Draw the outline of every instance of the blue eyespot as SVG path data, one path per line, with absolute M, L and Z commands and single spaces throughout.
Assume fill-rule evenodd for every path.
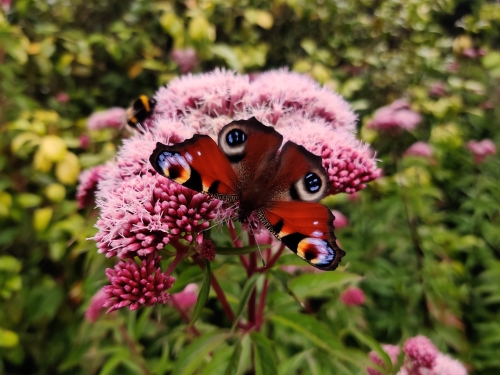
M 315 193 L 316 192 L 321 188 L 322 184 L 322 182 L 318 175 L 314 173 L 307 173 L 305 177 L 305 186 L 307 190 L 311 193 Z
M 229 146 L 237 146 L 244 143 L 246 140 L 246 134 L 242 131 L 238 129 L 232 129 L 226 136 L 226 140 Z

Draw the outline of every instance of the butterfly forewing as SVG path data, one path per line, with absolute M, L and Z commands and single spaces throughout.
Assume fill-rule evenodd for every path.
M 155 170 L 162 175 L 184 186 L 196 191 L 206 193 L 224 201 L 233 202 L 237 200 L 237 177 L 231 166 L 214 141 L 208 135 L 195 135 L 192 138 L 180 143 L 170 146 L 158 142 L 156 147 L 151 156 L 150 161 Z

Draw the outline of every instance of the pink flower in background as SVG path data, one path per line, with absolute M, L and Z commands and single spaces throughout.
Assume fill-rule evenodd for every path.
M 348 220 L 341 212 L 336 210 L 332 210 L 333 215 L 335 216 L 334 225 L 335 229 L 340 229 L 346 227 L 348 224 Z
M 458 61 L 454 61 L 450 63 L 449 63 L 447 67 L 448 72 L 453 73 L 457 73 L 460 67 L 460 65 Z
M 113 128 L 120 129 L 124 124 L 125 120 L 125 109 L 119 107 L 116 107 L 103 111 L 93 113 L 87 120 L 87 127 L 92 130 L 102 129 L 107 128 Z
M 11 5 L 12 0 L 0 0 L 0 5 L 7 14 L 9 10 Z
M 477 53 L 475 49 L 471 47 L 469 48 L 467 48 L 462 51 L 462 55 L 469 58 L 473 58 L 477 57 Z
M 447 355 L 440 353 L 436 356 L 435 364 L 432 370 L 432 375 L 467 375 L 468 373 L 465 367 L 458 361 L 454 359 Z
M 403 365 L 396 375 L 467 375 L 466 368 L 458 361 L 440 352 L 428 338 L 422 335 L 407 339 L 402 349 L 405 355 L 403 361 Z M 398 346 L 388 345 L 381 345 L 383 349 L 389 356 L 393 365 L 396 364 L 400 351 Z M 383 362 L 376 352 L 372 351 L 369 354 L 370 361 L 384 368 Z M 367 371 L 369 375 L 381 375 L 378 370 L 368 367 Z
M 204 258 L 210 261 L 214 260 L 216 256 L 215 247 L 214 243 L 210 240 L 206 239 L 198 246 L 198 253 Z
M 435 82 L 431 84 L 429 88 L 429 95 L 436 97 L 442 97 L 446 95 L 446 90 L 445 86 L 443 82 Z
M 105 167 L 103 166 L 96 166 L 85 171 L 80 174 L 79 178 L 79 182 L 76 195 L 78 206 L 81 210 L 81 208 L 89 207 L 93 205 L 95 200 L 95 193 L 97 189 L 97 185 L 102 177 Z
M 85 149 L 89 147 L 90 143 L 90 137 L 87 135 L 84 134 L 79 137 L 80 147 L 81 148 Z
M 400 347 L 388 344 L 384 344 L 380 346 L 389 356 L 393 365 L 397 363 L 397 359 L 400 352 Z M 369 358 L 373 363 L 382 367 L 385 367 L 383 361 L 375 351 L 371 351 L 369 354 Z M 382 375 L 379 371 L 369 367 L 368 366 L 367 371 L 369 375 Z
M 364 293 L 360 288 L 356 287 L 349 287 L 341 293 L 340 296 L 341 301 L 347 306 L 357 306 L 362 305 L 365 301 L 366 298 Z
M 60 92 L 56 94 L 56 101 L 62 104 L 69 102 L 70 98 L 68 94 L 65 92 Z
M 432 342 L 425 336 L 420 335 L 409 339 L 404 343 L 403 349 L 408 359 L 411 364 L 412 368 L 426 368 L 431 369 L 434 367 L 438 351 Z
M 183 310 L 186 310 L 195 305 L 198 297 L 198 285 L 194 283 L 190 283 L 180 292 L 175 294 L 171 294 L 170 297 L 171 300 L 175 306 Z
M 184 49 L 174 49 L 171 53 L 171 59 L 178 65 L 180 69 L 182 74 L 186 74 L 192 71 L 194 67 L 198 64 L 198 60 L 196 52 L 193 48 L 188 48 Z
M 419 141 L 410 146 L 405 152 L 404 155 L 407 156 L 414 156 L 430 158 L 433 154 L 433 151 L 429 144 L 425 142 Z
M 107 299 L 103 307 L 110 307 L 107 313 L 124 307 L 129 306 L 130 310 L 136 310 L 142 305 L 152 306 L 158 303 L 165 304 L 171 295 L 166 291 L 171 288 L 175 279 L 172 277 L 162 273 L 159 267 L 158 267 L 162 257 L 148 257 L 148 259 L 143 260 L 139 266 L 134 260 L 121 261 L 112 269 L 107 269 L 106 274 L 111 284 L 103 288 Z
M 403 99 L 398 99 L 388 106 L 382 107 L 377 110 L 368 126 L 370 128 L 390 133 L 397 134 L 401 131 L 406 130 L 413 130 L 421 120 L 421 116 L 417 113 L 410 109 L 409 103 Z
M 467 143 L 467 147 L 474 156 L 474 162 L 477 164 L 481 163 L 486 157 L 486 156 L 491 155 L 496 153 L 496 146 L 491 139 L 484 139 L 480 141 L 471 140 Z
M 104 303 L 108 300 L 107 295 L 102 288 L 91 298 L 89 305 L 85 313 L 85 318 L 91 323 L 95 323 L 102 313 L 104 309 Z

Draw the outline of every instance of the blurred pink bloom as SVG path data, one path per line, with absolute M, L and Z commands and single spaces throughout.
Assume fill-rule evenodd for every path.
M 384 344 L 380 346 L 389 356 L 393 365 L 396 363 L 400 352 L 400 347 L 388 344 Z M 379 356 L 374 350 L 369 353 L 369 357 L 372 362 L 384 368 L 384 364 L 382 360 Z M 379 371 L 369 367 L 368 366 L 367 371 L 369 375 L 382 375 Z
M 448 72 L 453 73 L 457 73 L 460 67 L 460 65 L 458 61 L 454 61 L 450 63 L 449 63 L 447 67 Z
M 458 361 L 454 359 L 447 355 L 438 352 L 438 354 L 435 361 L 435 365 L 432 370 L 432 375 L 467 375 L 468 373 L 465 367 Z
M 348 195 L 348 200 L 352 202 L 359 200 L 361 198 L 361 194 L 359 192 L 355 192 Z
M 398 99 L 388 106 L 382 107 L 377 110 L 368 126 L 370 128 L 396 134 L 403 130 L 413 130 L 421 120 L 421 116 L 417 113 L 410 109 L 409 103 L 403 99 Z
M 426 337 L 422 335 L 407 339 L 405 343 L 404 342 L 403 350 L 407 356 L 407 358 L 411 364 L 411 369 L 418 368 L 424 368 L 431 369 L 434 367 L 437 355 L 438 355 L 438 350 L 432 342 Z
M 60 92 L 56 94 L 56 101 L 57 101 L 62 104 L 67 103 L 70 99 L 69 95 L 65 92 Z
M 476 51 L 477 56 L 482 57 L 486 55 L 487 54 L 486 50 L 482 48 L 478 48 Z
M 90 323 L 94 323 L 100 316 L 104 309 L 104 304 L 107 300 L 107 295 L 102 288 L 91 298 L 89 305 L 85 313 L 85 317 Z
M 8 13 L 9 10 L 11 5 L 12 0 L 0 0 L 0 5 L 3 9 L 5 13 Z
M 79 137 L 80 147 L 81 148 L 85 149 L 89 147 L 90 143 L 90 137 L 87 135 L 84 134 Z
M 104 111 L 95 112 L 88 118 L 87 123 L 87 128 L 94 130 L 106 128 L 114 128 L 119 129 L 124 125 L 125 119 L 125 109 L 119 107 L 115 107 Z
M 89 169 L 82 172 L 79 177 L 79 182 L 76 195 L 78 206 L 81 210 L 81 208 L 89 207 L 93 205 L 95 200 L 95 193 L 97 189 L 97 185 L 102 177 L 105 167 L 101 165 Z
M 477 164 L 481 163 L 485 158 L 486 156 L 491 155 L 496 153 L 496 146 L 491 139 L 484 139 L 480 141 L 472 140 L 467 143 L 467 147 L 474 156 L 474 162 Z
M 466 57 L 473 58 L 477 57 L 477 53 L 475 49 L 471 47 L 469 48 L 467 48 L 462 51 L 462 55 Z
M 346 227 L 348 224 L 348 220 L 341 212 L 336 210 L 332 210 L 332 214 L 335 216 L 334 225 L 335 229 L 340 229 Z
M 280 269 L 291 275 L 295 275 L 301 273 L 321 273 L 324 272 L 316 268 L 312 267 L 308 265 L 301 266 L 289 265 L 283 265 L 285 266 L 280 266 Z
M 430 95 L 436 97 L 441 97 L 446 95 L 446 89 L 444 83 L 439 81 L 440 82 L 435 82 L 430 85 L 429 92 Z
M 210 261 L 214 260 L 216 256 L 215 247 L 215 246 L 211 240 L 205 239 L 198 247 L 198 252 L 200 256 Z
M 405 152 L 404 155 L 407 156 L 412 156 L 427 157 L 432 157 L 433 153 L 433 151 L 429 144 L 425 142 L 419 141 L 410 146 Z
M 343 303 L 347 306 L 353 306 L 362 305 L 365 301 L 365 295 L 363 291 L 359 288 L 357 287 L 349 287 L 343 291 L 340 295 L 340 298 Z
M 140 267 L 134 260 L 120 261 L 113 269 L 107 268 L 106 274 L 111 284 L 104 287 L 103 289 L 106 294 L 107 300 L 104 304 L 104 307 L 110 307 L 107 313 L 128 306 L 132 310 L 138 309 L 141 305 L 152 306 L 158 303 L 165 304 L 170 297 L 167 290 L 171 288 L 175 280 L 174 278 L 162 273 L 159 267 L 161 257 L 149 257 L 141 262 Z
M 190 283 L 180 292 L 175 294 L 171 294 L 170 297 L 175 306 L 183 310 L 186 310 L 195 305 L 198 297 L 198 285 L 194 283 Z
M 171 59 L 178 65 L 180 69 L 182 74 L 186 74 L 192 71 L 194 67 L 198 64 L 198 60 L 196 52 L 193 48 L 188 48 L 184 49 L 174 49 L 171 53 Z

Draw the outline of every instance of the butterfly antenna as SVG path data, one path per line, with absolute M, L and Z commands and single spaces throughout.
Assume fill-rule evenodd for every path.
M 256 240 L 255 242 L 258 247 L 259 252 L 261 259 L 263 267 L 266 267 L 266 263 L 263 257 L 259 243 Z M 251 225 L 249 227 L 251 231 L 251 235 L 255 238 L 254 230 Z

